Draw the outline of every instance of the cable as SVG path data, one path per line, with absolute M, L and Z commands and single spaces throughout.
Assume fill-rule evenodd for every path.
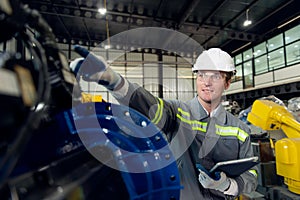
M 45 20 L 41 16 L 38 12 L 20 4 L 12 4 L 13 13 L 6 15 L 4 12 L 4 20 L 0 19 L 2 24 L 3 23 L 11 28 L 8 35 L 1 36 L 1 41 L 10 39 L 10 37 L 15 37 L 15 39 L 22 41 L 33 57 L 31 63 L 33 67 L 29 69 L 31 73 L 37 73 L 37 81 L 34 83 L 36 87 L 36 99 L 30 107 L 23 105 L 29 113 L 23 120 L 25 121 L 18 127 L 13 139 L 7 146 L 7 148 L 0 161 L 0 167 L 1 171 L 0 178 L 0 188 L 4 185 L 14 168 L 19 158 L 35 130 L 39 127 L 43 114 L 45 114 L 45 109 L 50 103 L 51 92 L 53 92 L 54 83 L 50 85 L 50 79 L 49 75 L 52 71 L 59 76 L 59 85 L 62 86 L 62 91 L 69 96 L 72 97 L 72 93 L 67 86 L 62 73 L 63 65 L 52 30 Z M 30 28 L 34 29 L 36 32 L 36 38 L 23 31 Z M 12 62 L 12 72 L 15 62 L 18 62 L 13 54 L 6 62 Z

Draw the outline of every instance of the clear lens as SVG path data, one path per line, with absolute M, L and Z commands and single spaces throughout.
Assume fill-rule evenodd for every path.
M 218 81 L 222 79 L 223 79 L 223 75 L 219 72 L 212 73 L 208 72 L 203 72 L 199 71 L 198 70 L 197 75 L 200 79 L 201 80 L 207 80 L 209 79 L 213 81 Z

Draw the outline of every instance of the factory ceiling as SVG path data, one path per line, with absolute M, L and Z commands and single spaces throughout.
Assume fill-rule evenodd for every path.
M 105 41 L 107 38 L 128 30 L 144 27 L 161 27 L 177 31 L 184 34 L 196 41 L 205 48 L 215 47 L 219 47 L 234 55 L 248 45 L 257 43 L 293 24 L 299 23 L 300 7 L 300 0 L 192 0 L 84 0 L 23 0 L 22 2 L 39 11 L 52 28 L 57 38 L 62 42 L 78 43 L 79 42 L 93 45 Z M 106 6 L 107 12 L 105 15 L 101 15 L 97 9 L 102 6 Z M 243 26 L 244 22 L 247 18 L 253 22 L 248 26 Z M 290 24 L 277 28 L 291 20 Z M 157 34 L 155 37 L 161 37 Z

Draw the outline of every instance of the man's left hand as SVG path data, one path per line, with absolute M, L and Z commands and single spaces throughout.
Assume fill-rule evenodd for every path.
M 229 179 L 224 172 L 220 172 L 220 176 L 218 176 L 218 179 L 214 180 L 216 179 L 211 178 L 208 174 L 203 171 L 199 169 L 199 174 L 198 179 L 201 184 L 204 188 L 215 189 L 220 191 L 223 192 L 229 188 L 230 186 L 230 181 Z
M 215 179 L 211 178 L 206 172 L 200 169 L 198 169 L 199 173 L 198 179 L 201 184 L 204 188 L 210 189 L 214 189 L 224 193 L 225 195 L 236 196 L 238 193 L 238 187 L 236 182 L 234 179 L 227 177 L 225 173 L 223 172 L 219 172 L 221 173 L 217 176 L 215 176 L 219 178 Z

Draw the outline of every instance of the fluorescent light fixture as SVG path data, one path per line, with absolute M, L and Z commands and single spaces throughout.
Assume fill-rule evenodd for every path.
M 98 12 L 102 15 L 106 14 L 107 10 L 106 8 L 100 8 L 99 7 Z
M 298 19 L 299 17 L 300 19 L 300 15 L 297 16 L 290 20 L 282 24 L 277 27 L 279 29 L 294 21 Z
M 251 42 L 248 42 L 248 43 L 238 48 L 231 52 L 232 54 L 242 49 L 251 44 Z

